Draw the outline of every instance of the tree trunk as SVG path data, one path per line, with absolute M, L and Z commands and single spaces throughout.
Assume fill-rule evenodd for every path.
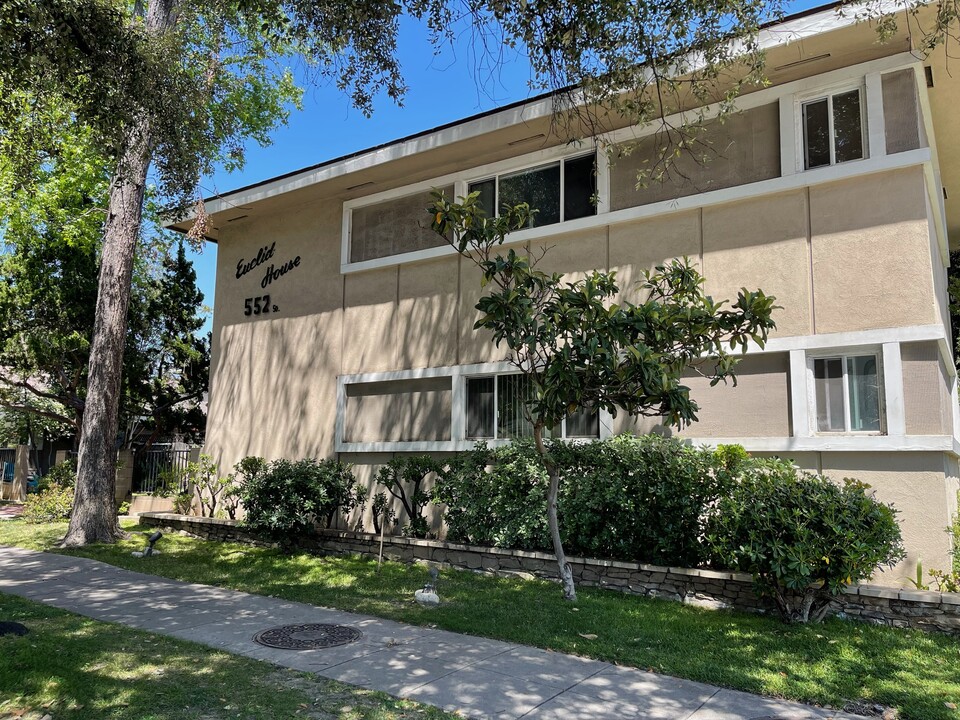
M 547 504 L 547 517 L 553 548 L 557 563 L 565 601 L 576 601 L 577 597 L 571 566 L 567 563 L 560 535 L 557 508 L 559 485 L 559 473 L 556 464 L 550 456 L 545 447 L 543 440 L 543 427 L 538 424 L 534 424 L 534 437 L 537 449 L 547 471 L 549 480 Z
M 116 445 L 122 369 L 133 266 L 140 228 L 147 171 L 150 163 L 150 121 L 144 116 L 127 131 L 124 151 L 110 191 L 108 217 L 105 225 L 93 341 L 91 346 L 87 396 L 79 450 L 77 480 L 73 510 L 68 531 L 63 543 L 65 547 L 114 541 L 120 535 L 115 504 Z
M 152 155 L 151 122 L 145 111 L 140 111 L 125 133 L 117 170 L 111 186 L 102 252 L 94 330 L 90 354 L 86 401 L 79 450 L 77 479 L 73 510 L 68 531 L 62 543 L 65 548 L 97 542 L 113 542 L 120 534 L 115 503 L 115 484 L 118 417 L 123 357 L 125 346 L 133 264 L 140 231 L 146 179 Z M 178 0 L 149 0 L 144 21 L 146 32 L 160 36 L 175 24 L 175 8 Z

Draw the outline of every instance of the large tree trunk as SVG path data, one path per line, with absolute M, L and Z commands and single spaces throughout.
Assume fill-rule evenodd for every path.
M 535 443 L 548 474 L 549 482 L 547 504 L 547 517 L 553 548 L 557 563 L 565 601 L 576 601 L 577 597 L 571 566 L 567 563 L 560 535 L 557 508 L 559 485 L 559 470 L 547 451 L 543 441 L 543 427 L 535 424 L 534 429 Z
M 77 479 L 73 510 L 64 546 L 77 546 L 97 542 L 113 542 L 119 535 L 115 499 L 116 447 L 121 374 L 125 344 L 133 265 L 139 235 L 147 172 L 150 162 L 150 123 L 146 117 L 142 117 L 127 130 L 124 150 L 110 193 L 107 221 L 105 225 L 93 339 L 91 348 L 87 395 L 79 450 Z
M 119 400 L 133 265 L 139 237 L 146 179 L 152 155 L 151 120 L 142 110 L 126 130 L 117 172 L 111 187 L 102 253 L 93 340 L 91 347 L 86 401 L 79 450 L 77 479 L 73 510 L 68 531 L 63 541 L 63 546 L 77 546 L 95 542 L 112 542 L 120 535 L 115 503 L 115 481 Z M 146 32 L 160 36 L 174 26 L 177 0 L 149 0 L 144 21 Z

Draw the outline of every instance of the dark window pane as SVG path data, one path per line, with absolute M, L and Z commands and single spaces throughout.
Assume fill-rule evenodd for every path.
M 467 378 L 467 438 L 492 438 L 494 434 L 494 388 L 495 378 L 491 377 L 483 378 Z
M 859 89 L 833 96 L 833 118 L 835 142 L 835 158 L 837 163 L 863 158 L 863 138 Z
M 531 423 L 526 419 L 525 404 L 531 388 L 523 375 L 506 375 L 499 377 L 498 401 L 497 438 L 532 438 L 533 430 Z
M 599 438 L 599 414 L 595 409 L 593 411 L 583 408 L 566 417 L 566 437 L 571 438 Z
M 478 204 L 485 212 L 488 217 L 492 217 L 496 216 L 496 180 L 492 178 L 491 179 L 470 183 L 468 187 L 468 192 L 472 193 L 479 190 Z
M 560 222 L 560 164 L 556 163 L 552 165 L 499 178 L 499 201 L 501 209 L 504 205 L 514 206 L 524 202 L 528 203 L 532 210 L 539 210 L 533 219 L 531 226 L 542 226 Z
M 878 377 L 876 356 L 870 355 L 847 358 L 848 386 L 851 431 L 879 432 L 881 428 L 880 421 L 879 381 Z
M 805 169 L 823 166 L 830 164 L 830 138 L 828 100 L 824 99 L 804 104 L 803 109 L 804 149 Z
M 841 432 L 845 431 L 843 385 L 842 375 L 843 371 L 841 358 L 814 359 L 814 371 L 816 398 L 817 422 L 818 432 Z
M 571 220 L 597 214 L 593 199 L 596 192 L 595 173 L 595 159 L 594 155 L 564 161 L 564 220 Z

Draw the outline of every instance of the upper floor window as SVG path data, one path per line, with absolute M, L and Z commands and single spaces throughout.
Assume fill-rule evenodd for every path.
M 499 175 L 469 183 L 468 192 L 478 191 L 480 206 L 492 217 L 505 205 L 514 206 L 524 202 L 537 211 L 531 222 L 531 227 L 550 225 L 596 214 L 596 180 L 595 155 L 591 154 L 562 160 L 520 171 Z
M 802 122 L 804 169 L 810 169 L 864 158 L 864 131 L 861 89 L 857 88 L 802 102 Z
M 873 354 L 813 358 L 812 364 L 816 411 L 816 430 L 822 433 L 852 433 L 857 432 L 882 433 L 881 386 L 878 355 Z
M 524 411 L 524 403 L 530 392 L 530 384 L 523 375 L 510 374 L 495 376 L 466 378 L 466 437 L 470 439 L 501 439 L 528 438 L 533 436 L 533 428 Z M 551 428 L 544 433 L 545 437 L 574 438 L 599 438 L 600 432 L 598 411 L 580 409 L 566 417 L 557 427 Z

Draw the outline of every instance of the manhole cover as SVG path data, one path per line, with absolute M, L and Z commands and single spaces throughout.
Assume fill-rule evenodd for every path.
M 328 648 L 347 644 L 358 640 L 362 635 L 360 631 L 346 626 L 326 624 L 303 624 L 282 626 L 258 632 L 253 638 L 255 642 L 265 646 L 282 649 L 300 650 Z

